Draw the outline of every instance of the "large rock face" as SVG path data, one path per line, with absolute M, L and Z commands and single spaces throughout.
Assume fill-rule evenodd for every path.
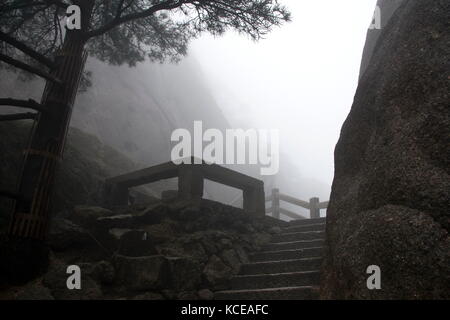
M 422 0 L 418 1 L 405 1 L 396 11 L 387 26 L 383 29 L 372 56 L 370 64 L 361 79 L 351 111 L 342 129 L 341 136 L 335 151 L 335 174 L 327 222 L 327 252 L 321 288 L 323 298 L 395 298 L 406 299 L 429 298 L 450 298 L 450 239 L 448 233 L 450 226 L 450 127 L 448 67 L 448 45 L 450 38 L 447 25 L 450 3 L 445 0 Z M 381 269 L 381 290 L 368 290 L 366 282 L 369 276 L 366 271 L 369 265 L 378 265 Z
M 364 73 L 368 67 L 374 51 L 376 47 L 377 42 L 381 34 L 383 29 L 387 26 L 394 13 L 405 0 L 377 0 L 377 6 L 380 11 L 381 29 L 374 28 L 370 28 L 367 33 L 367 37 L 362 58 L 360 70 L 360 78 Z

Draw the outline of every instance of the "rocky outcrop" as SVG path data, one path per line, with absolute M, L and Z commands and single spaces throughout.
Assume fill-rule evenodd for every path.
M 17 287 L 9 293 L 9 298 L 18 299 L 40 299 L 39 294 L 48 299 L 213 299 L 215 291 L 229 289 L 231 277 L 238 273 L 242 264 L 249 262 L 248 252 L 258 250 L 279 230 L 275 226 L 282 223 L 268 217 L 256 218 L 242 210 L 206 200 L 199 201 L 188 201 L 171 199 L 170 202 L 161 202 L 123 207 L 104 208 L 83 206 L 77 207 L 64 215 L 59 215 L 53 219 L 48 243 L 51 250 L 50 265 L 47 272 L 41 277 L 24 286 Z M 70 265 L 76 265 L 81 268 L 82 290 L 68 290 L 66 284 L 68 275 L 65 268 Z
M 342 298 L 353 299 L 382 298 L 391 299 L 450 298 L 450 239 L 448 233 L 450 226 L 450 149 L 448 143 L 450 132 L 448 65 L 448 44 L 450 40 L 448 29 L 449 2 L 438 0 L 423 0 L 419 1 L 405 1 L 395 13 L 388 25 L 383 29 L 367 70 L 361 78 L 350 114 L 344 124 L 335 152 L 335 175 L 327 217 L 327 248 L 321 292 L 323 298 Z M 368 276 L 366 270 L 371 264 L 381 267 L 381 290 L 368 290 L 366 283 Z

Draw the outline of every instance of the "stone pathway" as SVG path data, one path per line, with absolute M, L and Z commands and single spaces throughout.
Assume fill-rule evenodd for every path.
M 309 219 L 293 221 L 283 228 L 281 233 L 273 237 L 272 242 L 264 246 L 262 251 L 252 253 L 250 257 L 251 263 L 242 265 L 239 274 L 231 279 L 231 290 L 215 292 L 215 300 L 241 300 L 264 299 L 271 300 L 318 299 L 318 292 L 320 280 L 320 267 L 322 262 L 323 248 L 325 236 L 325 218 Z

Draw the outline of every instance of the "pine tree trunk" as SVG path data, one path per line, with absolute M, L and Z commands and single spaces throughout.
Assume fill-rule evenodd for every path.
M 80 30 L 67 31 L 62 50 L 56 57 L 57 68 L 51 73 L 62 81 L 62 85 L 47 80 L 41 103 L 51 112 L 40 114 L 33 128 L 33 132 L 28 147 L 24 152 L 24 163 L 18 189 L 18 193 L 22 199 L 16 202 L 8 232 L 11 238 L 42 240 L 46 238 L 51 207 L 51 197 L 57 169 L 62 159 L 73 106 L 77 92 L 80 78 L 83 72 L 86 55 L 84 51 L 85 41 Z M 84 0 L 82 10 L 83 27 L 87 25 L 85 18 L 90 17 L 93 1 L 89 0 Z

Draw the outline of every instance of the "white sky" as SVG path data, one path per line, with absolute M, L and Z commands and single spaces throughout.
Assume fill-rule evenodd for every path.
M 367 30 L 370 24 L 377 0 L 279 0 L 291 10 L 293 22 L 276 29 L 263 40 L 257 43 L 253 42 L 246 37 L 229 32 L 225 36 L 217 38 L 206 35 L 192 43 L 190 52 L 198 60 L 212 92 L 221 108 L 234 127 L 274 129 L 280 129 L 281 151 L 289 156 L 303 174 L 331 186 L 334 170 L 334 148 L 339 136 L 341 127 L 350 109 L 357 84 L 362 52 Z

